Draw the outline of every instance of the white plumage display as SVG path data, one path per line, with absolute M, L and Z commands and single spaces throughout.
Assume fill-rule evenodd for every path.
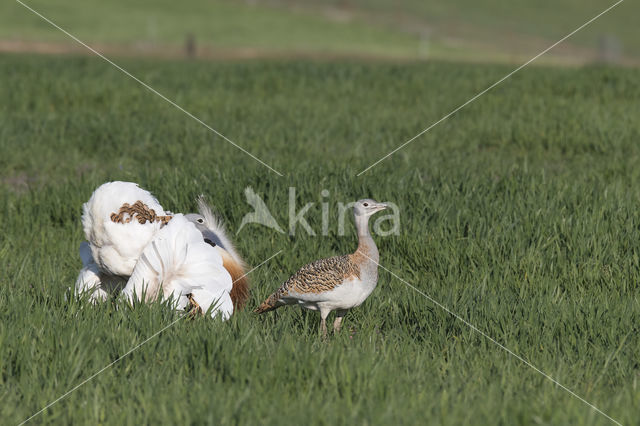
M 103 184 L 95 190 L 88 202 L 84 204 L 83 209 L 82 222 L 85 235 L 90 245 L 93 259 L 102 271 L 110 275 L 130 276 L 141 253 L 152 238 L 160 229 L 164 222 L 157 217 L 166 218 L 164 210 L 157 200 L 147 191 L 138 187 L 135 183 L 115 181 Z M 148 214 L 152 212 L 157 216 L 154 221 Z M 136 206 L 146 206 L 147 212 L 141 207 Z
M 215 238 L 226 243 L 224 247 L 219 247 L 207 239 L 215 237 L 208 228 L 200 230 L 196 227 L 198 223 L 192 215 L 191 221 L 181 214 L 173 215 L 165 211 L 153 195 L 136 184 L 127 182 L 109 182 L 99 187 L 83 207 L 82 224 L 88 242 L 81 243 L 80 254 L 83 264 L 76 283 L 76 294 L 88 292 L 90 299 L 95 302 L 106 300 L 109 295 L 120 293 L 129 301 L 140 299 L 147 301 L 174 299 L 176 310 L 190 307 L 192 311 L 211 312 L 211 316 L 226 319 L 233 314 L 236 303 L 231 294 L 234 287 L 234 274 L 245 286 L 244 265 L 218 221 L 204 202 L 200 201 L 200 208 L 217 232 Z M 232 260 L 225 263 L 226 257 Z
M 222 258 L 215 248 L 204 242 L 202 235 L 183 215 L 178 214 L 160 231 L 144 250 L 122 294 L 132 301 L 144 295 L 145 301 L 153 301 L 159 297 L 166 299 L 173 296 L 177 309 L 185 309 L 189 304 L 189 294 L 203 312 L 213 308 L 212 316 L 219 312 L 225 320 L 233 313 L 233 305 L 229 294 L 232 287 L 232 278 L 223 266 Z
M 81 243 L 79 251 L 83 266 L 77 279 L 75 287 L 76 294 L 89 293 L 89 299 L 93 302 L 101 302 L 107 300 L 110 294 L 114 294 L 120 291 L 127 284 L 127 279 L 120 276 L 108 274 L 100 270 L 100 268 L 95 262 L 92 256 L 90 245 L 88 242 Z

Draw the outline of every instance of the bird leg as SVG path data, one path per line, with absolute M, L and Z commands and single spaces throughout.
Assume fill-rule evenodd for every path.
M 323 337 L 323 339 L 327 339 L 327 332 L 326 319 L 330 312 L 331 311 L 320 310 L 321 316 L 321 329 Z
M 334 334 L 338 333 L 340 331 L 341 327 L 341 323 L 343 319 L 347 312 L 347 310 L 338 310 L 336 313 L 336 317 L 333 324 L 333 330 Z
M 322 338 L 323 337 L 325 340 L 327 337 L 327 333 L 326 318 L 322 318 L 321 323 Z
M 189 302 L 188 310 L 188 314 L 192 319 L 196 317 L 197 316 L 201 316 L 203 315 L 203 311 L 199 304 L 194 299 L 192 294 L 188 294 L 187 297 L 190 303 Z

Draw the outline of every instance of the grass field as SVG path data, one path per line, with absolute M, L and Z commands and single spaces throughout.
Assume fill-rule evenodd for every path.
M 55 4 L 39 1 L 24 2 L 86 42 L 126 46 L 142 46 L 141 53 L 147 47 L 157 45 L 161 47 L 183 47 L 187 34 L 192 34 L 200 46 L 222 49 L 246 48 L 275 53 L 279 52 L 344 53 L 355 53 L 386 56 L 415 55 L 418 51 L 419 40 L 414 36 L 380 25 L 372 25 L 362 20 L 346 23 L 332 20 L 321 14 L 298 12 L 288 9 L 268 7 L 224 0 L 205 1 L 201 0 L 187 0 L 180 4 L 166 0 L 147 0 L 135 2 L 117 1 L 106 3 L 95 0 L 78 4 L 77 0 L 65 0 Z M 0 39 L 36 41 L 69 42 L 68 37 L 16 2 L 12 1 L 1 6 L 4 10 L 4 19 L 0 17 Z
M 542 40 L 556 40 L 615 2 L 604 0 L 515 0 L 508 2 L 500 0 L 452 0 L 444 2 L 432 2 L 420 0 L 328 0 L 320 3 L 325 7 L 329 4 L 336 8 L 345 8 L 357 16 L 368 17 L 369 21 L 384 23 L 396 28 L 403 26 L 407 29 L 429 28 L 434 38 L 444 41 L 449 38 L 473 48 L 483 50 L 492 44 L 499 51 L 514 53 L 535 52 Z M 593 48 L 598 45 L 598 38 L 604 34 L 615 34 L 623 44 L 625 53 L 637 57 L 640 53 L 639 35 L 635 17 L 640 11 L 638 2 L 626 2 L 598 20 L 586 31 L 578 33 L 569 41 L 570 45 Z M 256 0 L 257 3 L 298 5 L 303 4 L 312 9 L 319 7 L 319 2 L 312 0 Z
M 637 424 L 640 404 L 640 173 L 639 70 L 605 68 L 559 69 L 529 67 L 418 140 L 358 178 L 358 172 L 508 72 L 510 67 L 437 63 L 406 65 L 277 61 L 230 63 L 122 60 L 121 65 L 286 175 L 280 178 L 97 58 L 2 55 L 0 59 L 0 215 L 0 417 L 5 424 L 19 423 L 179 317 L 158 305 L 132 309 L 65 299 L 81 265 L 77 249 L 83 238 L 79 220 L 82 204 L 102 181 L 131 180 L 154 192 L 167 210 L 193 211 L 197 194 L 206 193 L 234 232 L 250 209 L 242 190 L 251 185 L 261 195 L 282 226 L 287 226 L 289 186 L 297 188 L 299 204 L 322 201 L 321 190 L 328 189 L 331 215 L 330 236 L 285 235 L 251 224 L 236 236 L 239 249 L 253 266 L 280 250 L 284 252 L 252 274 L 252 308 L 301 265 L 313 259 L 354 250 L 354 232 L 338 237 L 335 203 L 368 196 L 401 206 L 401 235 L 377 238 L 382 264 L 625 425 Z M 314 424 L 607 424 L 611 422 L 383 271 L 373 296 L 347 316 L 345 332 L 322 343 L 316 314 L 288 308 L 262 316 L 243 311 L 225 324 L 205 319 L 180 321 L 34 419 L 36 423 L 75 424 L 207 423 Z M 320 207 L 306 215 L 313 229 L 320 229 Z
M 54 3 L 44 0 L 24 0 L 26 4 L 86 42 L 121 53 L 151 56 L 180 56 L 188 33 L 195 37 L 201 57 L 251 56 L 343 56 L 414 60 L 424 58 L 480 62 L 524 62 L 613 4 L 614 0 L 546 0 L 542 1 L 518 0 L 507 3 L 498 0 L 429 2 L 420 0 L 329 0 L 321 2 L 310 0 L 184 0 L 179 3 L 167 0 L 110 1 L 88 0 L 59 0 Z M 636 23 L 640 7 L 637 2 L 626 1 L 541 58 L 540 62 L 570 64 L 592 62 L 597 59 L 601 39 L 605 36 L 614 37 L 620 44 L 620 61 L 638 66 L 640 58 L 640 28 Z M 23 49 L 52 50 L 77 46 L 70 39 L 14 0 L 0 4 L 0 50 Z M 45 43 L 37 48 L 33 43 Z

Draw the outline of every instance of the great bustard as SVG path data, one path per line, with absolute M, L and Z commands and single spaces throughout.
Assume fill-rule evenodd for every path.
M 348 310 L 363 303 L 377 286 L 379 253 L 375 243 L 369 232 L 368 222 L 371 215 L 386 208 L 386 204 L 370 199 L 363 199 L 355 203 L 354 210 L 355 221 L 358 237 L 358 249 L 352 254 L 333 257 L 319 260 L 304 266 L 293 275 L 275 292 L 268 297 L 254 312 L 264 313 L 285 305 L 297 304 L 307 309 L 320 311 L 321 319 L 321 330 L 324 337 L 327 333 L 326 319 L 330 312 L 336 310 L 336 317 L 334 323 L 334 333 L 340 330 L 341 323 Z
M 234 284 L 233 275 L 244 276 L 236 271 L 243 266 L 225 260 L 228 252 L 207 242 L 210 233 L 203 234 L 194 223 L 181 214 L 175 214 L 165 211 L 153 195 L 136 184 L 128 182 L 108 182 L 96 189 L 89 200 L 83 207 L 82 224 L 88 241 L 81 244 L 80 250 L 83 266 L 76 283 L 76 293 L 89 293 L 91 300 L 96 302 L 106 300 L 111 293 L 119 293 L 130 301 L 143 297 L 145 301 L 152 301 L 159 297 L 163 299 L 173 298 L 177 309 L 191 307 L 198 311 L 211 310 L 211 315 L 227 319 L 234 311 L 234 305 L 238 305 L 232 295 Z M 238 257 L 227 238 L 224 249 L 229 249 Z M 223 235 L 222 228 L 218 225 L 219 234 Z

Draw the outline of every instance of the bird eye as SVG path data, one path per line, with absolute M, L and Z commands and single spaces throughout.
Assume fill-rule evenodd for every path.
M 367 207 L 370 205 L 367 203 L 362 204 L 366 207 Z
M 197 222 L 201 224 L 205 222 L 204 221 L 202 218 L 198 218 L 200 219 L 197 219 Z

